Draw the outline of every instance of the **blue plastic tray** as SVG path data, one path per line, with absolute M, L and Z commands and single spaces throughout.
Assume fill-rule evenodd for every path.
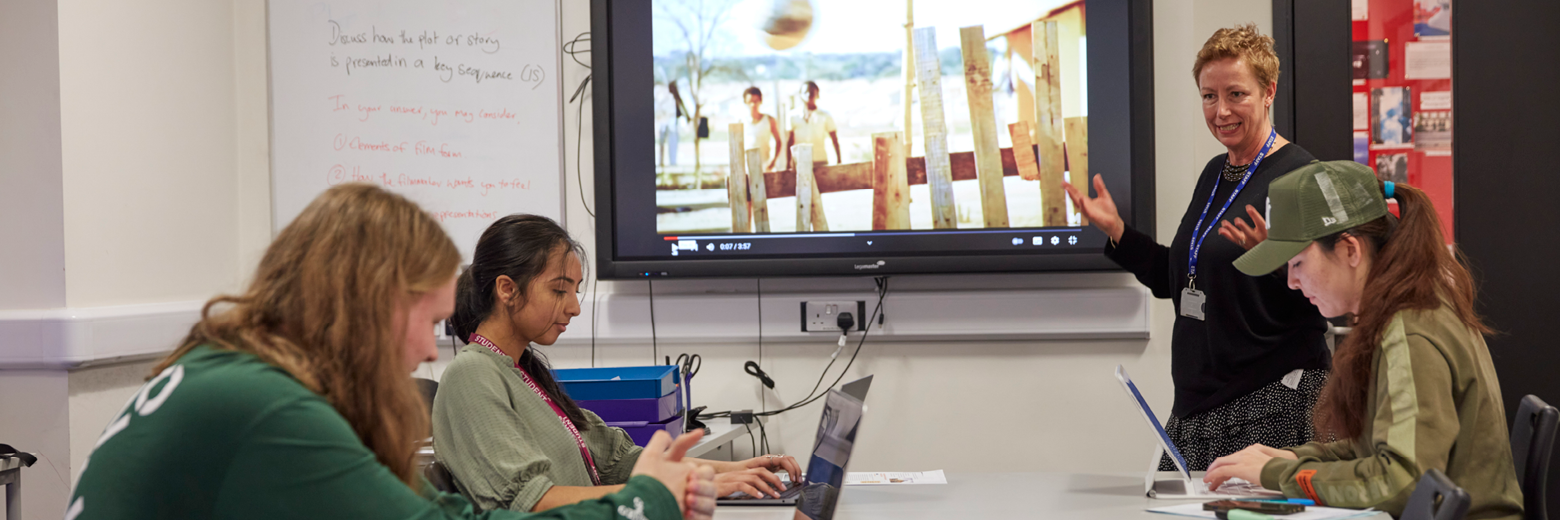
M 655 366 L 585 368 L 554 370 L 555 378 L 572 399 L 579 401 L 619 399 L 657 399 L 673 392 L 677 383 L 677 367 L 670 365 Z

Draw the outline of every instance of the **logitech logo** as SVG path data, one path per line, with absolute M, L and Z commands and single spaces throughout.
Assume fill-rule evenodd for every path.
M 873 264 L 858 264 L 854 265 L 854 270 L 868 270 L 877 269 L 885 265 L 886 261 L 881 260 Z

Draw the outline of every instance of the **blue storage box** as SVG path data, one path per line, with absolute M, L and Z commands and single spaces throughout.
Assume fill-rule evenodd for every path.
M 642 421 L 655 422 L 664 421 L 680 413 L 682 409 L 679 398 L 680 392 L 675 390 L 671 393 L 656 399 L 577 400 L 576 403 L 582 408 L 594 412 L 606 422 L 623 422 Z
M 587 368 L 554 370 L 555 378 L 573 400 L 583 401 L 630 399 L 657 399 L 675 392 L 678 381 L 678 367 L 670 365 L 656 366 Z
M 672 418 L 659 422 L 634 421 L 630 422 L 606 422 L 608 426 L 622 428 L 628 433 L 635 444 L 642 447 L 648 443 L 656 431 L 666 430 L 673 439 L 684 433 L 684 416 L 680 414 Z

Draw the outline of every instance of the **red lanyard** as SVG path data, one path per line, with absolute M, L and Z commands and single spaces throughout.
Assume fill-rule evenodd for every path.
M 520 373 L 524 382 L 551 407 L 568 432 L 576 439 L 580 451 L 594 485 L 601 485 L 602 483 L 592 456 L 584 440 L 573 422 L 561 408 L 533 380 L 526 370 L 519 365 L 519 359 L 515 359 L 515 367 Z M 508 356 L 487 338 L 479 334 L 473 333 L 468 342 L 483 345 L 495 353 Z

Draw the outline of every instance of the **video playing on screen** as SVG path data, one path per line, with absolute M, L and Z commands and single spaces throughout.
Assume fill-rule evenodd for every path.
M 1088 83 L 1084 1 L 915 0 L 910 14 L 905 0 L 653 0 L 654 83 L 654 138 L 656 233 L 667 235 L 1072 227 L 1084 225 L 1060 188 L 1064 178 L 1081 184 L 1088 170 Z

